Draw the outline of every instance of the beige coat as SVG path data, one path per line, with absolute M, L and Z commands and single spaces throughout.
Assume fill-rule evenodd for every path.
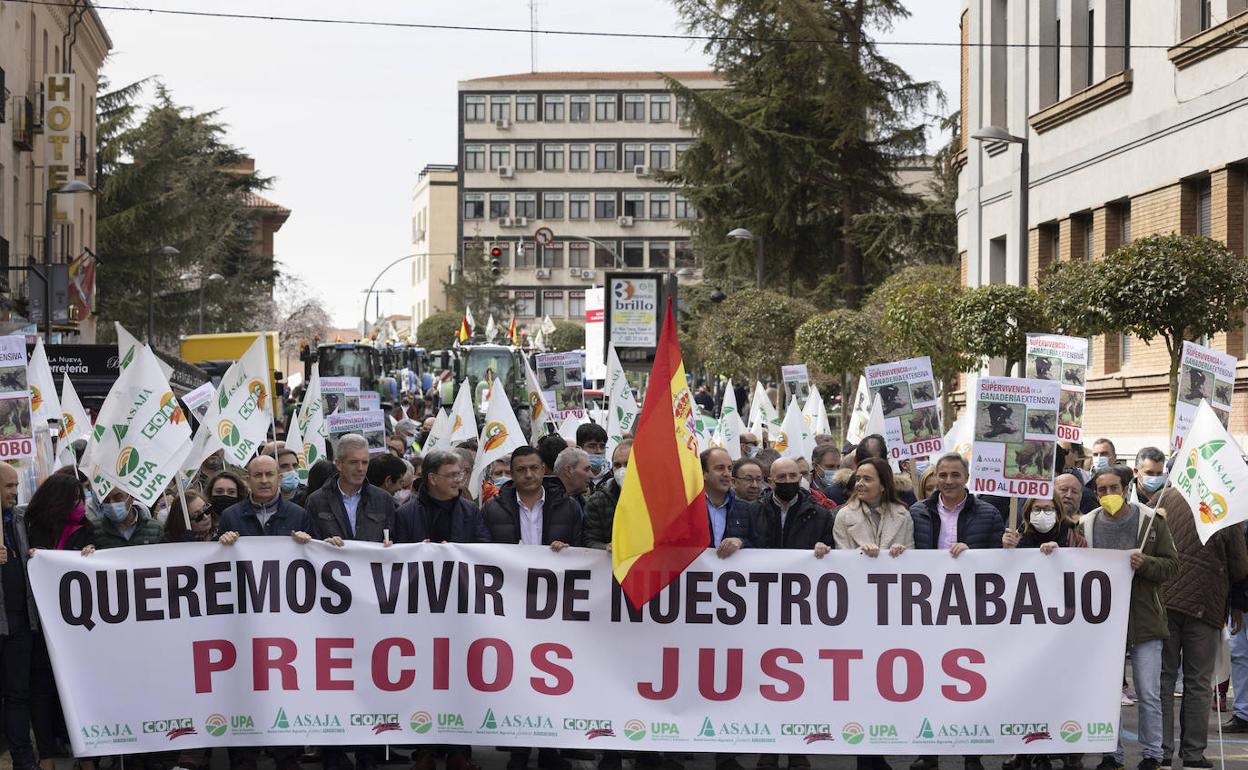
M 835 548 L 840 549 L 855 549 L 867 544 L 875 544 L 884 552 L 897 543 L 909 548 L 914 548 L 914 528 L 913 519 L 904 505 L 883 503 L 881 507 L 881 528 L 878 536 L 867 514 L 866 506 L 854 498 L 837 508 L 834 527 Z

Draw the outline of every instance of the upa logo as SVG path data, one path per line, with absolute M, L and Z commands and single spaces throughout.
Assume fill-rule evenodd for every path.
M 207 717 L 204 722 L 206 731 L 210 736 L 217 737 L 221 737 L 226 733 L 228 726 L 228 722 L 225 716 L 221 714 L 212 714 Z
M 423 711 L 419 711 L 412 714 L 410 718 L 409 724 L 412 730 L 418 734 L 426 734 L 433 728 L 433 721 L 432 716 L 427 712 Z
M 666 722 L 659 721 L 655 722 L 651 722 L 649 726 L 649 732 L 655 739 L 678 738 L 680 734 L 678 726 L 675 722 Z
M 487 452 L 502 446 L 509 436 L 507 429 L 502 423 L 496 422 L 490 422 L 486 426 L 483 432 L 485 439 L 482 451 Z
M 118 475 L 124 477 L 138 470 L 142 462 L 139 453 L 132 447 L 124 447 L 119 454 L 116 465 L 116 471 Z
M 633 719 L 625 722 L 623 726 L 623 734 L 628 740 L 636 742 L 641 741 L 646 737 L 647 732 L 645 723 L 637 719 Z
M 843 726 L 842 731 L 842 738 L 850 745 L 858 745 L 864 740 L 865 734 L 864 728 L 860 723 L 854 722 L 850 722 Z
M 1072 720 L 1067 720 L 1060 725 L 1059 730 L 1059 735 L 1064 742 L 1071 743 L 1076 743 L 1083 737 L 1083 729 L 1079 722 Z
M 1105 722 L 1090 722 L 1086 724 L 1086 733 L 1088 741 L 1107 742 L 1113 742 L 1115 734 L 1115 728 L 1111 723 Z
M 222 443 L 231 448 L 237 446 L 242 440 L 241 434 L 236 425 L 230 420 L 226 419 L 221 421 L 217 427 L 217 434 Z

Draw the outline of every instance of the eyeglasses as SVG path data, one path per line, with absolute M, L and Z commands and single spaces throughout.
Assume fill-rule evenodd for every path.
M 453 473 L 447 474 L 438 473 L 434 474 L 450 480 L 461 480 L 465 477 L 465 473 L 462 471 L 458 471 Z
M 1030 512 L 1037 513 L 1056 513 L 1056 509 L 1052 507 L 1041 507 L 1037 506 L 1032 508 Z
M 193 522 L 199 522 L 203 520 L 209 516 L 209 512 L 205 509 L 198 513 L 191 516 L 190 519 Z
M 761 486 L 763 482 L 762 477 L 755 477 L 733 476 L 735 480 L 741 481 L 748 486 Z

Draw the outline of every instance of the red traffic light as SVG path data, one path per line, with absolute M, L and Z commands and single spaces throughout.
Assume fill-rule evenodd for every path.
M 491 257 L 496 258 L 501 257 L 502 253 L 502 249 L 497 246 L 491 247 L 490 253 Z

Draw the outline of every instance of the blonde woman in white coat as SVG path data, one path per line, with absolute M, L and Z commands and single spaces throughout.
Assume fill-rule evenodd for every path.
M 884 551 L 894 558 L 914 546 L 914 524 L 908 510 L 897 497 L 892 470 L 887 462 L 878 458 L 870 458 L 857 466 L 853 480 L 852 494 L 845 504 L 837 509 L 833 532 L 836 549 L 859 549 L 868 557 L 877 557 Z

